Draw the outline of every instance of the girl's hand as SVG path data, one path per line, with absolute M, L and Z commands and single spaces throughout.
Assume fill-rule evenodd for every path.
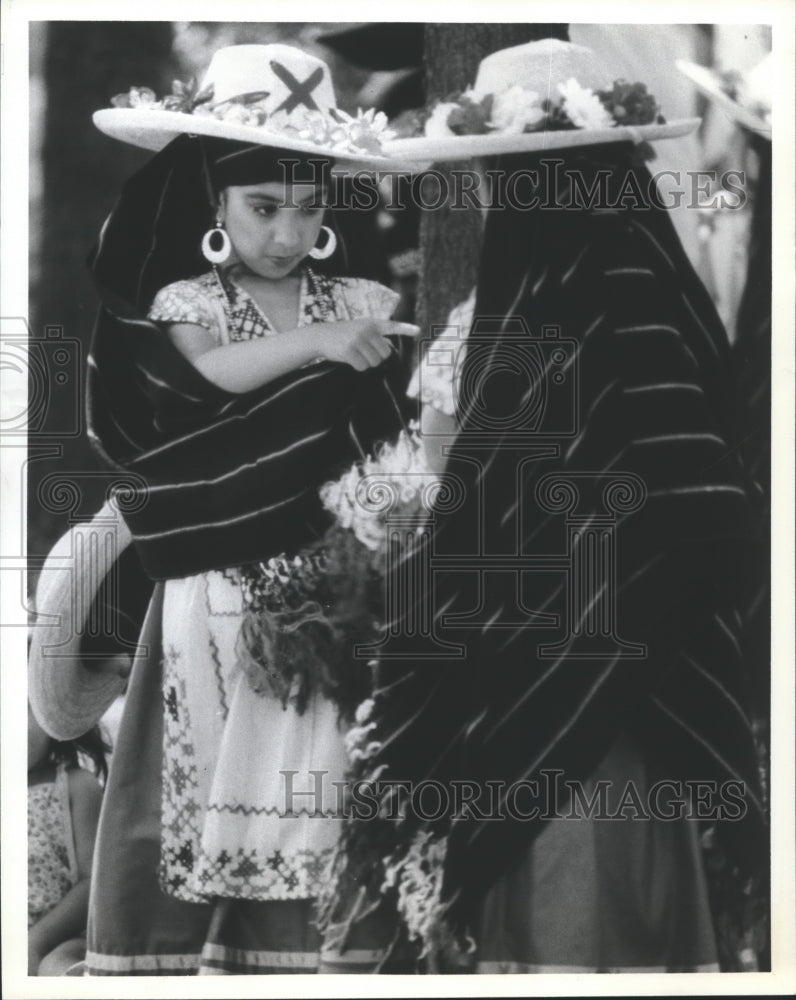
M 393 347 L 387 337 L 396 335 L 415 336 L 419 335 L 419 327 L 411 324 L 389 320 L 360 319 L 356 320 L 314 324 L 312 328 L 317 335 L 318 354 L 326 360 L 348 364 L 358 371 L 364 371 L 369 368 L 379 366 L 392 353 Z

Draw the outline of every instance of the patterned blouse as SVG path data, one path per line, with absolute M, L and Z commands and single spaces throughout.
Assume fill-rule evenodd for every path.
M 57 767 L 55 780 L 28 786 L 28 927 L 32 926 L 61 900 L 78 881 L 78 874 L 69 801 L 68 775 L 65 766 Z
M 195 324 L 208 330 L 223 344 L 276 334 L 277 330 L 249 293 L 229 276 L 225 276 L 222 285 L 212 271 L 195 278 L 179 281 L 165 287 L 158 292 L 149 311 L 149 319 L 158 322 Z M 315 322 L 358 319 L 369 317 L 385 318 L 393 312 L 399 298 L 398 294 L 376 282 L 365 279 L 319 276 L 306 266 L 302 271 L 299 299 L 299 326 Z

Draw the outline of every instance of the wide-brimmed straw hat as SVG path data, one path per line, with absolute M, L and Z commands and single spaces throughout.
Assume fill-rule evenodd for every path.
M 86 660 L 81 649 L 93 603 L 109 572 L 131 542 L 130 532 L 115 506 L 108 502 L 91 521 L 74 525 L 56 544 L 48 555 L 37 584 L 36 595 L 36 623 L 32 630 L 28 664 L 29 701 L 36 720 L 50 736 L 60 740 L 74 739 L 88 731 L 124 689 L 124 675 Z
M 384 155 L 383 142 L 390 137 L 386 116 L 371 109 L 351 116 L 337 107 L 330 71 L 325 62 L 299 49 L 281 44 L 227 46 L 216 51 L 200 85 L 175 82 L 172 94 L 161 99 L 148 87 L 132 87 L 129 92 L 113 98 L 113 107 L 94 112 L 93 121 L 100 130 L 111 137 L 157 152 L 180 134 L 194 134 L 257 144 L 333 158 L 342 168 L 394 169 L 401 166 Z
M 432 107 L 424 124 L 424 134 L 385 142 L 384 153 L 409 160 L 451 160 L 513 152 L 534 152 L 624 141 L 639 143 L 685 135 L 699 127 L 699 117 L 668 122 L 644 84 L 613 80 L 590 49 L 556 39 L 549 38 L 494 52 L 480 63 L 474 86 Z
M 677 60 L 677 68 L 693 82 L 699 90 L 734 121 L 739 125 L 766 139 L 771 139 L 771 124 L 770 120 L 773 88 L 773 64 L 770 52 L 752 69 L 744 73 L 733 71 L 723 73 L 685 60 Z

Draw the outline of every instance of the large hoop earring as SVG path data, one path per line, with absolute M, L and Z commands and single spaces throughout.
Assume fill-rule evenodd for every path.
M 322 225 L 320 230 L 326 234 L 326 243 L 321 247 L 315 247 L 309 251 L 309 256 L 316 260 L 320 260 L 328 258 L 335 252 L 337 245 L 337 238 L 333 230 L 326 225 Z
M 232 245 L 228 235 L 217 217 L 214 228 L 207 231 L 204 235 L 201 246 L 202 253 L 206 260 L 214 265 L 223 264 L 230 256 L 232 249 Z

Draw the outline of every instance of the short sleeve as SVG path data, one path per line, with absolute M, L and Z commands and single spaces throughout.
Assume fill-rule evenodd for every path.
M 475 303 L 474 290 L 468 299 L 454 307 L 449 315 L 446 328 L 428 345 L 420 363 L 413 373 L 407 389 L 407 395 L 413 398 L 419 398 L 422 404 L 430 406 L 449 416 L 454 416 L 456 407 L 456 395 L 454 379 L 461 350 L 464 346 L 472 323 Z
M 174 283 L 163 288 L 156 294 L 148 314 L 149 319 L 156 322 L 193 324 L 205 328 L 221 341 L 222 335 L 218 325 L 217 311 L 207 291 L 195 281 L 186 280 Z
M 377 319 L 390 319 L 400 300 L 400 294 L 389 288 L 377 282 L 365 279 L 348 279 L 343 286 L 343 294 L 347 311 L 350 319 L 372 318 Z

